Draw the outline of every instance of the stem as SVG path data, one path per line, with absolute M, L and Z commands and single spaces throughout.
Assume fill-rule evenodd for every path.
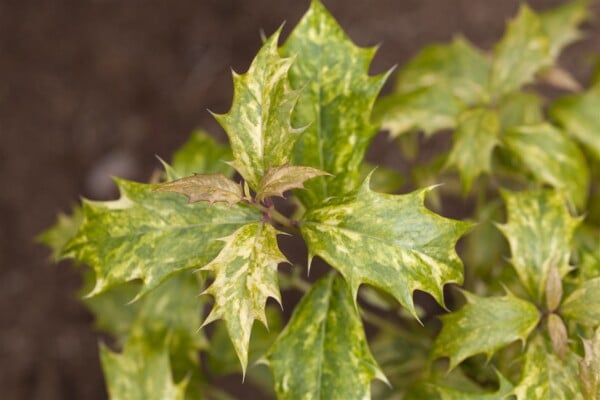
M 249 202 L 248 204 L 262 212 L 266 216 L 271 220 L 279 224 L 296 232 L 298 232 L 298 222 L 289 218 L 284 215 L 280 213 L 273 207 L 267 207 L 259 203 L 255 202 Z

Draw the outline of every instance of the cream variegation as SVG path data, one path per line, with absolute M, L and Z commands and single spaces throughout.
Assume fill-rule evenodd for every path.
M 295 58 L 290 70 L 290 81 L 293 87 L 302 91 L 293 115 L 294 126 L 308 126 L 296 144 L 293 158 L 296 165 L 310 166 L 332 174 L 333 178 L 321 177 L 306 183 L 307 190 L 296 193 L 305 206 L 312 207 L 328 197 L 348 193 L 360 183 L 360 165 L 370 142 L 377 132 L 377 126 L 370 122 L 372 106 L 388 74 L 369 77 L 368 69 L 375 52 L 374 48 L 360 48 L 354 45 L 332 16 L 318 0 L 313 0 L 308 11 L 294 29 L 282 48 L 283 55 Z
M 370 399 L 370 382 L 375 378 L 387 381 L 370 352 L 360 317 L 354 305 L 351 293 L 345 282 L 338 276 L 331 274 L 315 283 L 296 308 L 290 320 L 266 356 L 274 377 L 275 389 L 279 399 L 329 400 Z
M 289 162 L 292 156 L 292 149 L 302 131 L 291 126 L 291 114 L 296 104 L 300 91 L 291 90 L 288 80 L 288 73 L 294 57 L 284 58 L 279 57 L 277 44 L 280 30 L 267 39 L 255 58 L 247 72 L 243 75 L 233 74 L 234 84 L 234 99 L 229 113 L 215 116 L 227 133 L 232 148 L 234 160 L 230 163 L 253 188 L 257 189 L 262 178 L 271 167 L 278 167 Z
M 481 297 L 467 292 L 463 292 L 467 301 L 466 305 L 459 310 L 446 315 L 442 317 L 443 325 L 442 331 L 436 339 L 432 353 L 433 357 L 449 357 L 451 370 L 465 359 L 476 354 L 483 353 L 490 359 L 497 350 L 513 342 L 519 340 L 524 343 L 531 332 L 538 324 L 540 315 L 534 304 L 518 298 L 510 293 L 502 297 Z
M 498 138 L 500 131 L 500 123 L 498 114 L 494 111 L 486 108 L 474 108 L 464 112 L 458 116 L 458 123 L 453 138 L 453 146 L 448 158 L 447 165 L 456 167 L 460 173 L 463 193 L 469 193 L 473 184 L 480 174 L 491 172 L 491 167 L 492 153 L 494 148 L 498 143 Z
M 560 308 L 560 313 L 566 318 L 570 320 L 576 321 L 585 326 L 595 327 L 600 325 L 600 276 L 583 283 L 575 290 L 566 297 Z
M 416 317 L 412 295 L 415 290 L 421 290 L 429 293 L 443 305 L 443 286 L 448 283 L 462 283 L 462 264 L 454 249 L 456 240 L 469 229 L 470 224 L 444 218 L 428 210 L 423 204 L 428 188 L 404 195 L 390 195 L 373 192 L 369 187 L 371 178 L 367 178 L 358 190 L 344 197 L 332 198 L 321 207 L 307 212 L 299 228 L 308 246 L 309 260 L 318 255 L 340 272 L 348 282 L 354 298 L 361 283 L 367 283 L 386 291 L 393 296 Z
M 579 209 L 584 208 L 587 200 L 590 177 L 585 157 L 576 144 L 557 128 L 547 123 L 516 127 L 505 133 L 502 139 L 502 145 L 510 152 L 511 156 L 518 160 L 525 170 L 529 172 L 537 182 L 550 185 L 562 192 L 573 205 Z
M 203 292 L 214 297 L 214 306 L 202 325 L 207 324 L 218 319 L 223 319 L 245 374 L 248 358 L 248 348 L 252 327 L 255 320 L 259 320 L 267 326 L 265 307 L 266 300 L 270 297 L 281 303 L 278 280 L 278 264 L 288 261 L 279 249 L 277 243 L 277 231 L 271 225 L 261 222 L 257 222 L 243 226 L 227 237 L 220 240 L 226 244 L 217 257 L 202 269 L 210 271 L 215 275 L 214 283 Z
M 232 205 L 200 203 L 188 204 L 184 197 L 174 193 L 161 193 L 153 191 L 157 186 L 117 180 L 122 195 L 119 200 L 108 202 L 85 201 L 83 205 L 83 220 L 78 232 L 66 245 L 61 256 L 72 258 L 79 262 L 90 265 L 96 273 L 96 283 L 89 296 L 97 294 L 113 286 L 139 278 L 143 283 L 139 296 L 156 287 L 174 273 L 182 270 L 202 267 L 212 260 L 223 246 L 221 242 L 214 240 L 231 234 L 240 227 L 263 218 L 260 212 L 242 204 Z
M 571 216 L 563 198 L 560 194 L 549 190 L 539 191 L 513 192 L 502 192 L 507 210 L 507 223 L 498 226 L 509 242 L 512 256 L 511 263 L 515 269 L 521 282 L 535 301 L 541 302 L 546 289 L 546 284 L 550 268 L 557 268 L 561 277 L 570 271 L 569 260 L 571 252 L 571 242 L 575 228 L 580 224 L 580 219 Z
M 517 400 L 584 400 L 582 389 L 578 377 L 578 355 L 568 350 L 564 361 L 555 355 L 551 347 L 541 335 L 537 334 L 529 343 L 524 358 L 521 379 L 510 394 L 516 396 Z

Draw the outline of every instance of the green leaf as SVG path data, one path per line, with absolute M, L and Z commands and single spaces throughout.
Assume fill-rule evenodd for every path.
M 185 197 L 170 193 L 154 193 L 156 186 L 118 180 L 121 196 L 119 200 L 106 202 L 84 201 L 83 206 L 83 222 L 77 235 L 68 242 L 62 255 L 90 265 L 96 273 L 96 284 L 88 296 L 97 294 L 113 286 L 136 279 L 142 279 L 143 285 L 138 297 L 153 289 L 175 272 L 204 266 L 217 255 L 222 246 L 216 239 L 229 235 L 238 228 L 248 223 L 262 220 L 262 214 L 242 204 L 231 206 L 203 203 L 187 204 Z
M 484 353 L 489 360 L 497 350 L 519 339 L 524 343 L 531 332 L 538 324 L 540 317 L 537 307 L 529 302 L 518 298 L 510 293 L 502 297 L 480 297 L 467 292 L 463 292 L 468 303 L 458 311 L 442 316 L 443 328 L 435 342 L 433 352 L 434 357 L 448 357 L 450 361 L 449 369 L 453 369 L 465 359 L 476 354 Z
M 428 210 L 423 203 L 425 195 L 430 189 L 426 189 L 403 195 L 387 195 L 371 191 L 369 176 L 359 189 L 345 197 L 332 198 L 320 208 L 308 211 L 305 215 L 300 228 L 309 250 L 309 260 L 318 255 L 339 271 L 349 283 L 354 299 L 360 284 L 367 283 L 389 292 L 416 318 L 412 295 L 415 289 L 430 293 L 439 302 L 443 305 L 443 285 L 451 282 L 462 283 L 462 264 L 454 249 L 457 239 L 471 227 L 468 223 L 446 219 Z
M 563 48 L 580 39 L 582 35 L 578 28 L 581 23 L 588 18 L 587 6 L 589 2 L 588 0 L 575 0 L 540 14 L 540 18 L 543 30 L 548 37 L 550 46 L 550 56 L 552 61 L 556 60 Z
M 411 131 L 421 130 L 430 135 L 444 129 L 451 129 L 455 127 L 457 116 L 465 106 L 446 88 L 439 85 L 416 89 L 412 92 L 398 93 L 383 97 L 377 102 L 374 112 L 374 119 L 380 123 L 383 130 L 389 131 L 391 136 L 395 137 Z
M 600 84 L 596 84 L 585 93 L 564 97 L 556 101 L 550 109 L 550 115 L 571 135 L 581 142 L 600 160 L 600 119 L 598 115 L 600 108 Z
M 399 172 L 393 169 L 375 165 L 368 162 L 364 162 L 361 166 L 361 176 L 362 180 L 366 179 L 371 174 L 371 184 L 375 191 L 389 193 L 395 192 L 403 185 L 405 180 Z
M 318 0 L 312 0 L 310 8 L 292 32 L 282 49 L 283 55 L 296 57 L 290 71 L 290 81 L 293 87 L 303 89 L 293 115 L 294 126 L 308 126 L 294 149 L 295 164 L 311 166 L 334 175 L 334 179 L 318 178 L 307 183 L 307 191 L 298 192 L 298 196 L 305 206 L 311 207 L 328 197 L 347 193 L 355 188 L 360 182 L 359 168 L 369 144 L 379 128 L 370 122 L 372 106 L 388 74 L 372 77 L 368 76 L 368 69 L 375 52 L 373 48 L 363 49 L 355 46 L 335 20 Z
M 370 399 L 370 381 L 375 378 L 386 381 L 371 354 L 361 321 L 347 286 L 342 279 L 334 275 L 330 275 L 319 280 L 298 304 L 288 324 L 266 355 L 273 374 L 276 393 L 280 399 Z
M 548 124 L 539 124 L 514 128 L 507 132 L 502 139 L 503 143 L 513 156 L 518 159 L 537 181 L 549 184 L 563 193 L 573 205 L 579 208 L 584 208 L 588 194 L 589 178 L 589 171 L 583 154 L 577 145 L 556 128 Z
M 540 69 L 549 65 L 550 43 L 539 16 L 529 9 L 526 5 L 522 5 L 517 17 L 508 24 L 505 34 L 494 50 L 495 56 L 491 71 L 491 91 L 500 96 L 518 89 L 523 85 L 532 81 L 535 75 Z
M 503 132 L 522 125 L 528 125 L 542 123 L 544 119 L 542 108 L 542 100 L 539 95 L 529 92 L 518 91 L 509 94 L 501 99 L 498 106 L 498 112 L 500 119 L 501 129 Z
M 173 180 L 192 175 L 196 173 L 211 173 L 215 174 L 219 173 L 231 178 L 235 170 L 225 162 L 233 159 L 230 147 L 220 143 L 211 136 L 202 130 L 198 130 L 193 133 L 187 141 L 180 149 L 176 151 L 173 157 L 171 166 L 166 168 L 168 180 Z
M 566 298 L 560 308 L 560 312 L 565 318 L 574 320 L 585 326 L 595 327 L 600 325 L 600 277 L 593 279 L 585 282 L 578 288 L 568 296 Z
M 477 393 L 461 391 L 456 389 L 437 386 L 437 389 L 441 397 L 441 400 L 502 400 L 506 398 L 513 389 L 513 385 L 498 372 L 499 382 L 499 387 L 497 391 L 493 393 Z
M 448 165 L 457 167 L 460 173 L 463 193 L 468 193 L 478 176 L 483 173 L 489 173 L 491 169 L 492 152 L 498 141 L 500 126 L 498 114 L 494 111 L 484 108 L 473 108 L 462 113 L 458 118 L 458 125 L 454 134 L 454 143 L 448 159 Z
M 270 168 L 262 180 L 257 191 L 256 197 L 259 201 L 272 196 L 278 196 L 283 197 L 283 193 L 292 189 L 300 189 L 304 188 L 303 182 L 319 176 L 330 175 L 327 173 L 312 167 L 284 165 L 276 168 Z
M 554 191 L 542 190 L 543 191 L 510 192 L 506 191 L 502 193 L 507 209 L 507 224 L 497 226 L 507 239 L 510 245 L 512 257 L 511 262 L 517 273 L 521 282 L 535 301 L 541 302 L 545 289 L 550 268 L 556 267 L 563 277 L 570 269 L 569 264 L 572 236 L 581 219 L 571 216 L 562 196 Z
M 583 400 L 581 389 L 577 377 L 577 366 L 578 356 L 569 351 L 565 361 L 561 361 L 557 356 L 553 354 L 551 349 L 540 335 L 536 335 L 529 343 L 525 356 L 521 379 L 512 392 L 518 400 Z
M 165 183 L 159 184 L 155 190 L 161 192 L 172 192 L 185 195 L 190 203 L 204 201 L 210 204 L 217 202 L 224 202 L 230 205 L 236 204 L 242 200 L 243 196 L 243 191 L 241 185 L 233 181 L 219 172 L 218 174 L 196 174 Z
M 465 39 L 457 36 L 450 44 L 434 44 L 425 48 L 406 65 L 399 72 L 394 90 L 399 93 L 404 93 L 427 87 L 443 87 L 449 89 L 452 94 L 467 104 L 471 105 L 487 101 L 489 96 L 487 92 L 491 63 L 482 52 Z
M 579 363 L 579 377 L 583 390 L 586 399 L 591 399 L 591 400 L 600 398 L 600 327 L 596 329 L 596 330 L 591 339 L 584 339 L 583 342 L 585 352 L 584 357 Z
M 272 297 L 281 304 L 278 281 L 277 270 L 278 263 L 287 261 L 279 249 L 277 243 L 277 232 L 273 226 L 260 222 L 243 226 L 226 238 L 220 239 L 226 244 L 214 261 L 201 269 L 212 271 L 215 275 L 215 279 L 211 286 L 204 292 L 214 297 L 215 302 L 212 310 L 205 320 L 203 326 L 217 319 L 223 319 L 245 374 L 248 358 L 248 348 L 252 327 L 255 320 L 259 320 L 267 327 L 267 321 L 265 311 L 265 305 L 267 298 Z
M 58 214 L 56 223 L 37 236 L 36 240 L 50 248 L 52 252 L 51 259 L 56 262 L 60 260 L 62 251 L 64 247 L 77 233 L 81 225 L 83 218 L 82 207 L 74 206 L 71 215 L 67 215 L 62 213 Z
M 241 75 L 233 74 L 234 84 L 234 96 L 231 108 L 227 114 L 214 115 L 227 133 L 231 144 L 234 160 L 231 164 L 253 188 L 257 188 L 260 181 L 270 168 L 280 166 L 290 161 L 294 144 L 298 140 L 301 129 L 296 129 L 291 126 L 291 114 L 300 93 L 290 89 L 287 77 L 293 58 L 280 58 L 277 46 L 280 31 L 278 31 L 265 42 L 252 63 L 247 73 Z
M 136 337 L 127 343 L 122 354 L 115 354 L 103 345 L 100 349 L 100 356 L 111 400 L 183 400 L 185 395 L 186 380 L 176 385 L 173 381 L 171 374 L 168 349 L 164 346 L 156 345 L 147 341 L 142 337 Z

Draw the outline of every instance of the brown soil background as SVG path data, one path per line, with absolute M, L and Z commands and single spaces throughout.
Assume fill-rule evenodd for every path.
M 0 399 L 105 399 L 106 395 L 97 354 L 98 338 L 93 329 L 91 317 L 78 302 L 75 293 L 81 283 L 77 272 L 67 262 L 57 266 L 48 262 L 48 251 L 34 242 L 34 236 L 54 222 L 57 211 L 67 211 L 82 196 L 103 199 L 115 196 L 107 176 L 111 174 L 146 181 L 158 164 L 155 154 L 167 159 L 195 127 L 202 127 L 224 139 L 224 134 L 205 109 L 226 112 L 232 97 L 230 68 L 243 73 L 260 45 L 260 28 L 270 34 L 285 20 L 287 34 L 308 6 L 309 0 L 181 0 L 177 1 L 135 0 L 0 0 Z M 516 14 L 518 0 L 323 0 L 355 42 L 361 45 L 382 44 L 371 71 L 380 72 L 396 64 L 402 65 L 424 45 L 436 41 L 446 41 L 459 32 L 486 50 L 502 35 L 506 19 Z M 570 48 L 560 61 L 586 84 L 591 68 L 590 54 L 600 54 L 600 25 L 596 21 L 586 25 L 587 40 Z M 396 168 L 398 164 L 394 150 L 381 144 L 369 152 L 373 160 Z M 562 1 L 538 0 L 528 2 L 538 11 L 558 4 Z M 594 8 L 595 17 L 600 16 L 598 4 Z

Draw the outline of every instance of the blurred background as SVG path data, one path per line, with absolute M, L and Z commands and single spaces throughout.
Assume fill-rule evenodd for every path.
M 202 127 L 224 141 L 226 136 L 207 111 L 227 112 L 232 96 L 231 68 L 243 73 L 261 44 L 260 31 L 270 34 L 285 20 L 284 37 L 308 8 L 309 0 L 45 0 L 0 0 L 0 398 L 5 399 L 105 399 L 106 395 L 97 352 L 98 335 L 94 332 L 91 315 L 79 304 L 76 292 L 82 283 L 78 271 L 66 261 L 57 266 L 48 261 L 50 252 L 33 241 L 35 236 L 54 223 L 57 212 L 68 212 L 81 196 L 104 200 L 117 196 L 109 176 L 116 175 L 145 182 L 159 165 L 155 155 L 167 159 L 195 128 Z M 323 0 L 353 40 L 362 46 L 381 45 L 371 70 L 375 74 L 406 61 L 427 43 L 447 41 L 459 33 L 487 50 L 501 37 L 507 19 L 517 13 L 519 0 Z M 600 52 L 600 25 L 597 21 L 585 25 L 587 39 L 567 49 L 560 62 L 586 85 L 592 66 L 591 54 Z M 368 156 L 374 161 L 400 170 L 395 149 L 378 140 Z M 555 0 L 529 0 L 531 6 L 539 11 L 563 3 Z M 592 11 L 599 18 L 600 9 L 596 3 Z

